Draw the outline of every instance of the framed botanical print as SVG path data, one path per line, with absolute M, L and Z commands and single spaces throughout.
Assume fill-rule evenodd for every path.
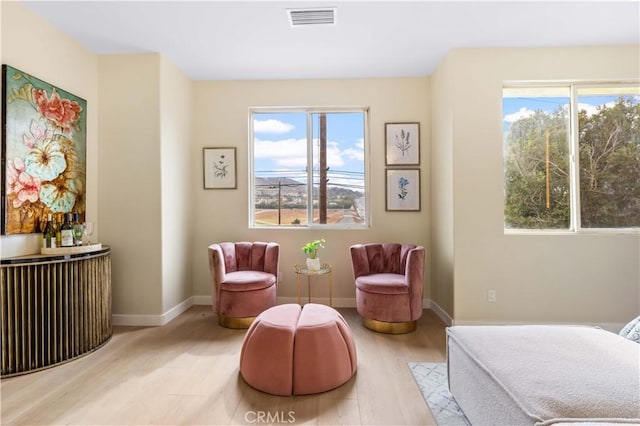
M 419 165 L 420 161 L 420 127 L 418 122 L 411 123 L 385 123 L 385 164 L 388 166 Z
M 204 148 L 203 155 L 204 189 L 236 189 L 237 185 L 236 180 L 237 176 L 236 151 L 235 147 Z
M 386 169 L 386 211 L 421 211 L 420 181 L 420 169 Z
M 48 216 L 58 217 L 65 213 L 75 212 L 79 214 L 79 220 L 83 222 L 86 208 L 86 173 L 87 101 L 64 90 L 8 65 L 2 65 L 2 230 L 2 234 L 25 234 L 42 232 Z

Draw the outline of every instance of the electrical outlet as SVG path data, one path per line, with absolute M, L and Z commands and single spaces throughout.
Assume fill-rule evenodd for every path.
M 496 290 L 488 290 L 487 295 L 487 301 L 491 303 L 497 302 L 496 301 Z

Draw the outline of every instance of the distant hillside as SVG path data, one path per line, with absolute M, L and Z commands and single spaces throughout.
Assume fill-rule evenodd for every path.
M 286 177 L 271 177 L 267 178 L 259 177 L 255 178 L 256 191 L 259 193 L 270 193 L 275 190 L 277 191 L 280 184 L 281 195 L 285 196 L 293 196 L 306 193 L 306 185 L 300 182 Z M 327 189 L 327 194 L 328 198 L 350 198 L 355 199 L 363 196 L 360 192 L 345 188 L 329 185 Z M 317 191 L 317 187 L 315 187 L 313 192 Z
M 272 177 L 266 178 L 260 177 L 256 177 L 255 182 L 256 186 L 278 186 L 279 182 L 283 185 L 304 185 L 297 181 L 289 178 L 283 177 Z

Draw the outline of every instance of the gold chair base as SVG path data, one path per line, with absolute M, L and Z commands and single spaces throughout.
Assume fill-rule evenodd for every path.
M 226 328 L 237 329 L 248 329 L 256 317 L 226 317 L 222 315 L 219 315 L 219 325 Z
M 409 333 L 415 331 L 417 326 L 416 321 L 396 322 L 387 322 L 364 318 L 363 319 L 363 325 L 367 328 L 374 331 L 382 333 L 391 334 L 400 334 Z

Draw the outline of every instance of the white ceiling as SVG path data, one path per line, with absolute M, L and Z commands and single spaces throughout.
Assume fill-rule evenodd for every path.
M 33 11 L 98 54 L 119 53 L 160 52 L 195 80 L 334 78 L 423 76 L 429 74 L 452 48 L 470 47 L 571 46 L 579 45 L 640 44 L 640 1 L 493 1 L 296 1 L 281 2 L 273 1 L 39 1 L 21 0 Z M 294 28 L 288 24 L 287 8 L 337 6 L 337 25 Z

